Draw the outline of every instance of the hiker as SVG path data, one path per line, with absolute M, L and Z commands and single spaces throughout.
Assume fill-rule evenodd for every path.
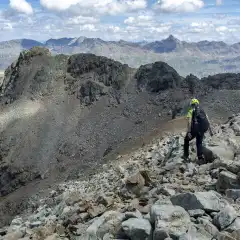
M 189 155 L 189 142 L 195 138 L 196 138 L 197 156 L 199 161 L 203 161 L 204 159 L 202 141 L 203 143 L 204 134 L 209 130 L 211 136 L 213 136 L 212 130 L 211 129 L 209 120 L 207 115 L 204 111 L 199 105 L 199 101 L 196 99 L 192 99 L 190 105 L 191 103 L 191 107 L 189 109 L 187 116 L 188 122 L 187 129 L 187 133 L 184 142 L 184 154 L 183 158 L 188 161 Z

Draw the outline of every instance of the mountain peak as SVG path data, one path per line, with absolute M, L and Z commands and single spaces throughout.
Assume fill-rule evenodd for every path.
M 164 40 L 166 41 L 170 41 L 179 42 L 181 41 L 172 35 L 168 35 L 170 36 L 166 39 Z

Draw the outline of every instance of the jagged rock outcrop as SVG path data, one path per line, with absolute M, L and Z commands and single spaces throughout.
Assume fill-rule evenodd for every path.
M 139 69 L 136 73 L 137 82 L 139 90 L 140 89 L 145 89 L 150 92 L 157 92 L 165 90 L 179 87 L 182 80 L 182 79 L 175 69 L 174 69 L 167 64 L 163 62 L 156 62 L 156 63 L 145 65 L 140 67 Z

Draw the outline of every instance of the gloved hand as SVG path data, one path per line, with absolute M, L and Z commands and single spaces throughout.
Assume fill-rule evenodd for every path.
M 192 138 L 192 134 L 189 132 L 188 131 L 187 135 L 190 140 Z

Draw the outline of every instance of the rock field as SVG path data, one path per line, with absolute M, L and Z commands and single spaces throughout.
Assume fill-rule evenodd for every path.
M 43 199 L 34 196 L 28 204 L 28 211 L 20 216 L 16 216 L 11 225 L 0 229 L 0 240 L 58 240 L 62 239 L 81 240 L 121 240 L 125 239 L 136 240 L 240 240 L 240 234 L 240 114 L 230 117 L 225 124 L 214 126 L 214 136 L 210 137 L 207 133 L 204 141 L 206 162 L 196 162 L 194 140 L 191 145 L 191 162 L 186 162 L 181 158 L 184 133 L 177 135 L 169 133 L 159 139 L 157 138 L 150 144 L 141 148 L 130 154 L 122 156 L 118 156 L 117 160 L 103 166 L 101 170 L 82 181 L 69 181 L 59 185 Z

